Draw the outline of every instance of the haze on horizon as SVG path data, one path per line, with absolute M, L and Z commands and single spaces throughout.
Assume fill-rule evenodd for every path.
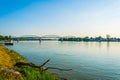
M 120 4 L 120 0 L 0 0 L 0 34 L 3 35 L 21 36 L 22 35 L 50 35 L 48 34 L 54 35 L 58 35 L 62 36 L 66 35 L 81 36 L 86 36 L 84 35 L 91 36 L 100 36 L 98 35 L 105 36 L 106 34 L 110 34 L 112 36 L 116 37 L 120 37 Z

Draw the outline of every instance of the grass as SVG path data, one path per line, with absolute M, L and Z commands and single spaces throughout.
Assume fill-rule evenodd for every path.
M 0 80 L 58 80 L 58 78 L 50 73 L 48 72 L 44 72 L 37 68 L 35 68 L 28 66 L 18 66 L 20 67 L 14 66 L 17 62 L 28 62 L 25 58 L 16 52 L 12 50 L 10 50 L 6 48 L 5 47 L 0 45 Z M 16 72 L 19 72 L 19 74 L 14 73 Z
M 24 80 L 57 80 L 57 78 L 53 75 L 47 72 L 43 72 L 38 69 L 30 67 L 31 66 L 22 66 L 19 68 L 18 69 L 23 75 L 24 73 L 23 77 L 24 75 Z
M 16 63 L 17 62 L 27 62 L 27 60 L 25 60 L 25 58 L 16 52 L 12 50 L 10 50 L 2 46 L 0 46 L 0 68 L 8 67 L 9 68 L 14 68 L 14 66 Z

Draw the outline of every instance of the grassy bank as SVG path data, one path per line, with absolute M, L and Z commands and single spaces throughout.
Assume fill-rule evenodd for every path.
M 5 46 L 0 46 L 0 80 L 58 80 L 57 77 L 48 72 L 44 72 L 37 68 L 35 68 L 28 66 L 23 65 L 18 67 L 19 66 L 13 66 L 18 62 L 23 62 L 27 63 L 28 61 L 22 56 L 16 52 L 12 50 L 10 50 L 4 47 Z

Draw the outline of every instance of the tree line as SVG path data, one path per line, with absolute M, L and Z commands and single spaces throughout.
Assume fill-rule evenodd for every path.
M 4 36 L 0 35 L 0 41 L 5 40 L 12 40 L 12 38 L 9 34 L 9 36 Z
M 108 41 L 115 42 L 120 41 L 120 38 L 111 38 L 113 37 L 109 38 L 111 37 L 107 38 L 109 37 L 105 38 L 104 38 L 100 36 L 92 38 L 94 37 L 89 37 L 87 36 L 82 38 L 80 37 L 68 37 L 70 38 L 67 37 L 59 38 L 59 41 L 87 41 L 85 42 L 91 41 L 95 41 L 99 42 L 104 41 Z
M 107 35 L 106 38 L 100 37 L 102 36 L 94 37 L 88 37 L 90 36 L 82 37 L 61 37 L 57 40 L 60 41 L 83 41 L 87 42 L 92 41 L 90 42 L 94 41 L 101 42 L 105 41 L 116 42 L 120 42 L 120 38 L 112 37 L 111 37 Z M 9 41 L 10 40 L 20 41 L 24 40 L 22 41 L 27 40 L 40 40 L 40 38 L 36 37 L 14 37 L 14 38 L 10 36 L 12 35 L 6 36 L 4 36 L 0 35 L 0 41 L 4 41 L 2 40 L 6 41 L 5 40 Z

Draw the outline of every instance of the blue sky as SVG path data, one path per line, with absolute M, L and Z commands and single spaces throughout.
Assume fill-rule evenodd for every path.
M 114 36 L 120 37 L 120 12 L 120 1 L 118 0 L 0 0 L 0 34 L 3 35 L 21 36 L 24 35 L 39 35 L 37 36 L 46 35 L 57 35 L 64 36 L 68 35 L 81 36 L 87 36 L 85 35 L 92 36 L 99 36 L 97 35 L 106 36 L 104 35 L 109 34 L 114 37 L 116 37 Z

